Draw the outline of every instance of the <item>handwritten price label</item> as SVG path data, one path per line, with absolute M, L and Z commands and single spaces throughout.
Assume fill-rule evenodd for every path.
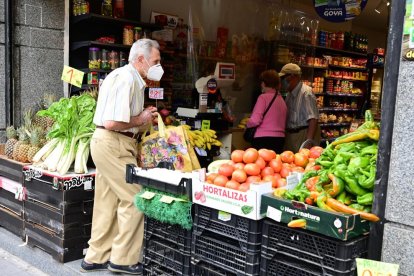
M 366 259 L 356 258 L 358 276 L 398 276 L 399 265 L 398 264 L 394 264 L 376 261 Z
M 73 85 L 78 87 L 81 88 L 84 75 L 84 72 L 68 66 L 64 66 L 61 79 L 62 80 Z
M 158 99 L 162 100 L 164 98 L 163 94 L 164 96 L 164 89 L 162 88 L 149 88 L 149 98 L 151 99 L 155 99 L 159 100 Z
M 202 120 L 201 130 L 206 130 L 210 129 L 210 120 Z

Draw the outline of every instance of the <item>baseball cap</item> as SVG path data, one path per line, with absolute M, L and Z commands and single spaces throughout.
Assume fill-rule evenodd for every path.
M 287 63 L 289 64 L 284 65 L 281 70 L 279 74 L 279 77 L 281 77 L 288 74 L 299 75 L 301 74 L 301 69 L 297 64 L 291 63 Z

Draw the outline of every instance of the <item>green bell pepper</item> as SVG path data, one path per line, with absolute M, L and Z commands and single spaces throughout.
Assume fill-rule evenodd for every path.
M 361 196 L 357 196 L 357 202 L 358 204 L 366 206 L 366 205 L 371 206 L 372 206 L 373 200 L 373 193 L 368 193 L 366 194 Z
M 337 176 L 342 179 L 346 182 L 345 189 L 346 191 L 355 195 L 363 195 L 367 193 L 368 193 L 368 191 L 362 188 L 358 183 L 358 182 L 349 172 L 345 171 L 336 170 L 334 173 L 335 176 Z
M 366 157 L 359 156 L 357 157 L 351 158 L 351 159 L 348 165 L 348 169 L 352 174 L 356 174 L 358 170 L 358 168 L 362 168 L 362 169 L 366 167 L 370 164 L 370 159 Z
M 359 179 L 360 180 L 358 177 L 358 182 L 361 187 L 367 189 L 371 189 L 375 186 L 374 185 L 376 174 L 376 167 L 375 165 L 371 165 L 369 168 L 369 172 L 367 176 L 366 171 L 362 171 L 363 174 L 362 175 L 366 178 L 361 181 L 360 183 Z
M 373 144 L 370 146 L 366 147 L 361 150 L 360 155 L 360 156 L 371 155 L 376 155 L 378 152 L 378 148 L 377 144 Z
M 364 206 L 361 205 L 357 203 L 352 203 L 354 204 L 351 204 L 348 206 L 354 209 L 359 211 L 363 211 L 364 210 Z

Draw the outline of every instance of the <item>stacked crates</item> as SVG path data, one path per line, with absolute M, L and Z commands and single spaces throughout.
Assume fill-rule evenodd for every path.
M 191 230 L 185 230 L 180 226 L 167 224 L 145 216 L 144 237 L 144 269 L 146 275 L 191 275 Z
M 67 262 L 82 258 L 86 252 L 91 231 L 94 192 L 93 189 L 95 178 L 94 174 L 84 175 L 71 175 L 60 176 L 28 166 L 23 168 L 24 177 L 24 186 L 27 192 L 27 197 L 24 203 L 24 209 L 25 233 L 28 245 L 39 247 L 50 254 L 57 260 L 61 262 Z
M 195 216 L 193 228 L 192 251 L 193 275 L 259 275 L 260 269 L 260 257 L 262 228 L 262 221 L 253 220 L 239 216 L 221 212 L 221 211 L 200 205 L 195 205 Z
M 268 220 L 263 221 L 263 235 L 261 255 L 261 271 L 260 275 L 284 275 L 288 276 L 301 275 L 334 275 L 341 276 L 356 275 L 356 267 L 355 258 L 365 257 L 367 252 L 368 236 L 363 236 L 347 241 L 342 241 L 304 230 L 290 228 L 283 224 Z

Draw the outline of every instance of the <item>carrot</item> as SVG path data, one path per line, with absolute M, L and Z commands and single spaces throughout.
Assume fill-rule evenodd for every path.
M 330 207 L 336 211 L 341 212 L 347 214 L 358 214 L 364 219 L 374 222 L 376 222 L 380 220 L 380 218 L 374 214 L 365 212 L 359 211 L 348 206 L 332 198 L 328 198 L 325 203 Z

